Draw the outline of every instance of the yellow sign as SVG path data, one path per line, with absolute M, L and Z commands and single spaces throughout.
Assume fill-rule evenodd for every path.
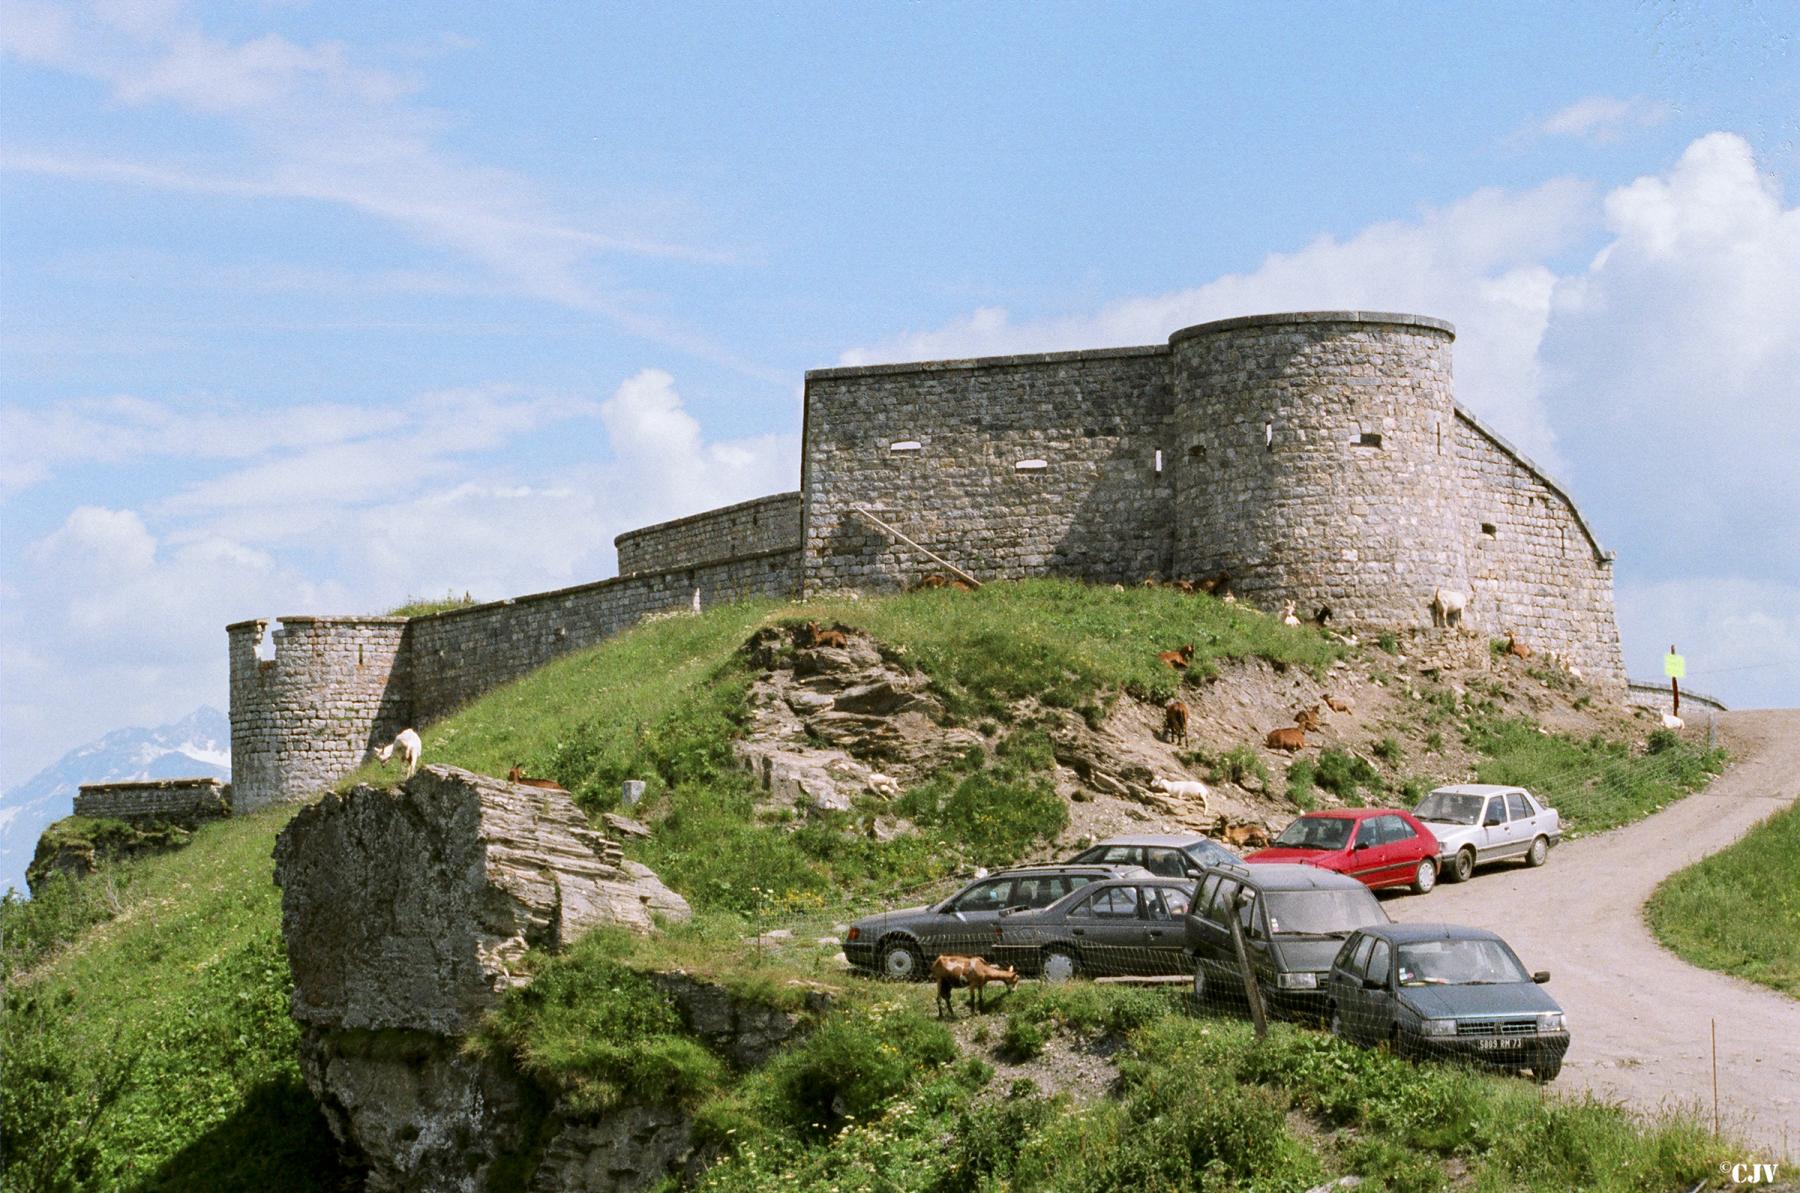
M 1685 657 L 1671 651 L 1665 658 L 1665 675 L 1670 678 L 1676 679 L 1685 678 Z

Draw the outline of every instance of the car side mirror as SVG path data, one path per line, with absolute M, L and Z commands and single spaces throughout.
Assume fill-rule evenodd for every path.
M 1386 987 L 1385 979 L 1378 977 L 1365 977 L 1362 982 L 1363 988 L 1369 990 L 1384 990 Z
M 1373 843 L 1368 841 L 1359 841 L 1355 844 L 1354 849 L 1360 851 L 1371 847 Z
M 1543 984 L 1548 982 L 1551 976 L 1548 971 L 1538 971 L 1532 974 L 1532 981 L 1537 984 Z

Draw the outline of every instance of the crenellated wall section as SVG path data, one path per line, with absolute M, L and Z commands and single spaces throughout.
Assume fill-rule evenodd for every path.
M 274 658 L 257 656 L 266 621 L 230 626 L 234 785 L 239 808 L 299 797 L 336 781 L 404 726 L 430 724 L 476 696 L 659 612 L 748 597 L 900 588 L 942 567 L 862 515 L 863 510 L 982 580 L 1055 575 L 1101 582 L 1227 576 L 1236 592 L 1269 610 L 1293 600 L 1305 616 L 1326 605 L 1339 625 L 1430 626 L 1432 596 L 1440 586 L 1470 593 L 1468 625 L 1555 653 L 1623 696 L 1625 680 L 1613 607 L 1612 561 L 1562 487 L 1454 401 L 1449 324 L 1404 313 L 1333 311 L 1244 317 L 1178 330 L 1165 345 L 809 371 L 807 375 L 801 488 L 618 535 L 619 578 L 414 619 L 285 617 L 274 634 Z

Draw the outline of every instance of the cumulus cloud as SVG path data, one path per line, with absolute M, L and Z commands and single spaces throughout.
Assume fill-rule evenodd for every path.
M 605 401 L 503 388 L 438 391 L 393 408 L 331 419 L 309 406 L 265 415 L 275 430 L 255 439 L 230 406 L 109 399 L 80 406 L 81 426 L 100 447 L 82 460 L 84 468 L 133 467 L 132 459 L 112 446 L 139 432 L 171 456 L 225 461 L 225 470 L 141 509 L 82 506 L 23 551 L 25 566 L 9 577 L 0 640 L 6 781 L 19 779 L 71 745 L 123 724 L 157 723 L 205 701 L 221 707 L 226 699 L 223 626 L 235 620 L 288 613 L 369 613 L 446 591 L 492 599 L 604 578 L 614 570 L 612 538 L 626 529 L 793 487 L 798 470 L 798 440 L 793 434 L 711 440 L 688 411 L 669 372 L 646 370 L 624 380 Z M 532 462 L 539 437 L 593 436 L 592 462 L 542 475 Z
M 1733 707 L 1792 707 L 1795 702 L 1794 677 L 1800 674 L 1800 582 L 1758 581 L 1723 575 L 1621 583 L 1617 597 L 1628 672 L 1655 681 L 1663 675 L 1661 657 L 1674 644 L 1687 660 L 1689 675 L 1682 688 L 1720 697 Z

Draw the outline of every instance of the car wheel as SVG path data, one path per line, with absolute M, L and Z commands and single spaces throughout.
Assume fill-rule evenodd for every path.
M 1549 845 L 1546 837 L 1540 836 L 1533 841 L 1526 857 L 1527 864 L 1532 867 L 1538 867 L 1543 865 L 1547 859 Z
M 910 942 L 903 939 L 893 939 L 882 944 L 878 959 L 878 969 L 883 978 L 896 981 L 919 981 L 925 977 L 926 969 L 921 951 Z
M 1456 883 L 1467 881 L 1472 875 L 1475 864 L 1475 854 L 1473 848 L 1464 848 L 1457 853 L 1443 873 L 1444 881 Z
M 1438 868 L 1436 860 L 1432 858 L 1425 858 L 1420 861 L 1416 869 L 1412 886 L 1414 891 L 1420 894 L 1426 894 L 1434 888 L 1437 882 Z
M 1539 1083 L 1547 1083 L 1555 1080 L 1560 1072 L 1562 1063 L 1560 1058 L 1546 1061 L 1532 1068 L 1533 1079 Z
M 1063 948 L 1051 948 L 1044 952 L 1040 971 L 1043 982 L 1059 983 L 1071 980 L 1080 974 L 1080 966 L 1079 961 L 1075 954 Z

